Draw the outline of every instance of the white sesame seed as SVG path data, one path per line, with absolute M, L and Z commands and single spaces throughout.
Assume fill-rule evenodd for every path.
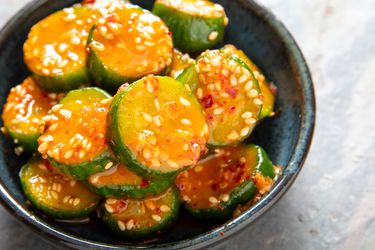
M 220 202 L 217 200 L 218 199 L 213 196 L 210 196 L 208 199 L 210 203 L 216 204 Z
M 75 53 L 71 52 L 68 52 L 68 58 L 73 61 L 78 61 L 79 60 L 79 56 Z
M 71 111 L 65 109 L 61 109 L 59 112 L 61 115 L 67 119 L 71 118 L 72 115 Z
M 160 104 L 157 98 L 155 98 L 154 101 L 154 103 L 156 110 L 160 110 Z
M 236 86 L 237 84 L 237 80 L 235 76 L 235 75 L 232 74 L 230 78 L 230 82 L 232 86 Z
M 215 108 L 213 112 L 214 115 L 219 115 L 225 110 L 221 107 L 219 108 Z
M 158 222 L 162 221 L 161 220 L 161 217 L 159 215 L 153 214 L 152 217 L 152 219 Z
M 129 230 L 133 229 L 133 228 L 135 224 L 134 225 L 134 221 L 135 220 L 131 219 L 126 223 L 126 227 L 128 231 Z
M 50 191 L 50 195 L 53 197 L 51 198 L 58 199 L 58 193 L 55 191 Z
M 240 163 L 246 163 L 246 158 L 244 157 L 242 157 L 239 159 Z
M 117 223 L 118 226 L 121 231 L 125 231 L 126 230 L 126 226 L 125 225 L 122 221 L 118 220 Z
M 253 83 L 252 81 L 248 81 L 245 86 L 245 91 L 250 91 L 252 89 Z
M 163 205 L 160 206 L 160 210 L 163 212 L 169 212 L 171 210 L 169 206 L 163 204 Z
M 107 170 L 113 166 L 113 161 L 112 163 L 111 161 L 107 163 L 104 168 L 106 169 L 104 170 Z
M 181 119 L 181 124 L 188 126 L 190 126 L 192 124 L 191 121 L 185 118 Z
M 110 198 L 106 200 L 106 204 L 112 205 L 118 202 L 116 201 L 118 200 L 111 198 Z
M 172 160 L 168 160 L 167 163 L 167 164 L 173 168 L 178 168 L 178 164 Z
M 263 101 L 261 99 L 257 98 L 256 98 L 253 100 L 254 104 L 258 105 L 262 105 L 263 103 Z
M 68 22 L 73 20 L 76 19 L 77 16 L 73 13 L 69 13 L 69 14 L 63 17 L 63 20 Z
M 14 150 L 16 154 L 17 155 L 21 155 L 24 150 L 23 147 L 16 147 Z
M 187 106 L 191 106 L 191 103 L 189 101 L 182 97 L 181 96 L 179 100 L 182 105 Z
M 110 205 L 106 204 L 104 204 L 105 208 L 107 211 L 107 212 L 112 213 L 114 212 L 114 210 Z
M 81 159 L 86 155 L 86 151 L 82 149 L 79 151 L 78 157 Z
M 242 137 L 246 136 L 249 132 L 250 131 L 250 127 L 247 126 L 247 127 L 242 128 L 240 134 Z
M 196 94 L 198 99 L 202 99 L 203 97 L 203 92 L 202 88 L 198 88 L 196 92 Z
M 252 113 L 248 111 L 245 112 L 240 116 L 245 119 L 252 117 Z
M 144 148 L 143 153 L 143 157 L 147 160 L 151 158 L 152 153 L 150 149 L 146 148 Z
M 54 124 L 48 127 L 48 130 L 51 132 L 53 132 L 57 130 L 59 124 L 57 123 Z
M 142 112 L 143 119 L 148 122 L 152 122 L 153 120 L 152 116 L 146 113 Z
M 67 203 L 70 199 L 72 197 L 68 195 L 63 198 L 63 203 Z
M 77 206 L 80 202 L 80 198 L 75 198 L 73 202 L 73 206 Z
M 51 109 L 53 112 L 57 112 L 61 109 L 63 105 L 61 104 L 56 104 L 58 105 L 54 105 Z
M 256 123 L 256 119 L 254 118 L 249 118 L 245 120 L 245 123 L 249 125 L 252 125 Z
M 147 48 L 143 45 L 138 45 L 134 48 L 136 48 L 136 50 L 141 51 L 145 51 Z
M 44 68 L 43 67 L 42 72 L 44 75 L 49 75 L 50 73 L 50 71 L 48 69 Z
M 203 166 L 201 165 L 196 165 L 198 166 L 194 167 L 194 171 L 197 172 L 197 173 L 202 171 L 203 170 Z
M 154 126 L 155 125 L 159 127 L 161 126 L 161 122 L 159 117 L 157 116 L 153 117 Z
M 189 147 L 189 145 L 188 144 L 184 144 L 183 147 L 183 151 L 188 151 Z
M 61 61 L 58 65 L 58 67 L 62 68 L 66 67 L 69 62 L 66 58 L 65 60 Z
M 227 194 L 223 194 L 221 198 L 222 201 L 227 202 L 229 200 L 230 196 Z
M 241 76 L 238 80 L 239 83 L 241 84 L 248 80 L 248 76 L 244 74 L 244 75 Z
M 146 86 L 147 91 L 151 93 L 153 93 L 154 89 L 150 81 L 147 81 Z
M 63 43 L 59 44 L 58 49 L 60 53 L 61 51 L 61 53 L 65 51 L 67 48 L 68 47 L 66 43 Z
M 65 160 L 66 159 L 68 159 L 73 155 L 73 151 L 72 150 L 68 150 L 64 155 Z
M 218 36 L 220 34 L 216 31 L 212 31 L 209 35 L 208 39 L 211 41 L 215 40 Z
M 232 132 L 227 135 L 227 139 L 234 140 L 238 139 L 239 136 L 237 132 L 235 131 Z
M 44 142 L 40 144 L 38 148 L 38 151 L 42 154 L 44 154 L 48 147 L 48 143 L 46 142 Z

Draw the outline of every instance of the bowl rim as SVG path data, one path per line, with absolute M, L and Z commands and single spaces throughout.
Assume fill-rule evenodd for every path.
M 50 226 L 25 209 L 11 194 L 3 182 L 0 179 L 0 197 L 1 203 L 6 210 L 24 224 L 30 228 L 40 236 L 51 243 L 58 243 L 64 246 L 82 249 L 125 249 L 155 248 L 158 249 L 166 248 L 171 249 L 202 248 L 206 246 L 216 244 L 255 221 L 261 215 L 278 201 L 287 191 L 298 175 L 302 168 L 310 147 L 313 135 L 315 124 L 315 117 L 316 109 L 314 88 L 313 83 L 309 69 L 305 59 L 295 40 L 287 29 L 271 12 L 261 5 L 251 0 L 239 0 L 246 8 L 250 9 L 274 30 L 276 34 L 284 44 L 290 58 L 295 64 L 295 71 L 300 79 L 301 85 L 299 90 L 304 98 L 300 113 L 301 125 L 298 134 L 298 139 L 291 157 L 288 162 L 287 169 L 277 181 L 270 191 L 264 196 L 253 206 L 241 215 L 212 230 L 189 239 L 167 243 L 144 245 L 130 245 L 108 244 L 89 240 L 66 233 L 62 232 L 55 228 Z M 0 32 L 0 44 L 3 43 L 4 37 L 8 36 L 16 25 L 19 18 L 23 18 L 49 2 L 49 0 L 33 0 L 27 4 L 13 16 L 9 20 L 3 27 Z

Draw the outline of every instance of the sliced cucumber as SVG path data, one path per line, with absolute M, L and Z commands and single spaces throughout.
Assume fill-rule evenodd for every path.
M 99 197 L 94 193 L 84 184 L 64 177 L 57 173 L 49 164 L 48 160 L 43 160 L 38 157 L 33 157 L 27 164 L 23 166 L 20 172 L 20 181 L 25 194 L 34 206 L 46 214 L 55 218 L 77 218 L 86 216 L 92 212 L 99 204 Z
M 192 65 L 188 67 L 177 77 L 177 80 L 183 83 L 183 84 L 187 84 L 191 90 L 192 91 L 196 91 L 197 87 L 198 89 L 199 81 L 199 76 L 197 71 L 195 67 L 195 65 Z
M 88 65 L 91 74 L 98 85 L 111 92 L 115 92 L 120 85 L 127 82 L 130 83 L 147 75 L 152 74 L 158 74 L 166 70 L 167 66 L 171 65 L 172 61 L 173 46 L 171 37 L 168 28 L 161 19 L 153 14 L 134 5 L 127 4 L 118 8 L 110 15 L 92 29 L 89 38 L 88 46 L 89 50 Z
M 227 25 L 228 19 L 222 6 L 206 0 L 157 0 L 154 5 L 153 9 L 153 13 L 161 17 L 172 32 L 173 36 L 173 40 L 176 47 L 184 52 L 199 52 L 211 48 L 223 40 L 225 27 Z
M 134 199 L 143 199 L 163 193 L 165 191 L 172 185 L 172 181 L 168 180 L 153 181 L 149 181 L 138 176 L 132 172 L 124 165 L 120 164 L 104 172 L 96 174 L 92 176 L 87 180 L 92 190 L 98 194 L 105 197 L 125 198 Z
M 273 166 L 260 147 L 252 145 L 248 146 L 241 144 L 237 146 L 224 149 L 216 149 L 214 154 L 209 156 L 204 159 L 193 168 L 180 174 L 176 180 L 176 184 L 180 191 L 180 195 L 186 206 L 189 213 L 198 218 L 219 221 L 223 221 L 229 219 L 238 205 L 244 204 L 252 199 L 256 194 L 258 190 L 255 178 L 260 175 L 271 180 L 274 177 Z
M 148 238 L 155 236 L 166 230 L 178 217 L 179 207 L 179 200 L 177 192 L 174 187 L 169 189 L 169 190 L 159 196 L 138 201 L 136 200 L 122 199 L 118 200 L 114 199 L 108 199 L 101 209 L 102 215 L 102 219 L 113 232 L 125 238 L 133 239 Z
M 62 173 L 68 175 L 77 180 L 85 180 L 91 175 L 105 170 L 114 165 L 116 161 L 109 151 L 109 147 L 106 137 L 106 122 L 111 96 L 103 90 L 96 88 L 85 88 L 71 91 L 61 101 L 51 109 L 52 113 L 44 118 L 47 122 L 46 130 L 38 140 L 39 145 L 38 149 L 44 158 L 48 157 L 53 165 Z
M 238 50 L 235 46 L 231 45 L 226 45 L 220 50 L 229 55 L 235 56 L 242 60 L 252 71 L 259 84 L 259 87 L 263 97 L 263 104 L 260 116 L 260 119 L 274 115 L 274 110 L 275 96 L 271 88 L 271 84 L 267 80 L 264 75 L 259 69 L 242 50 Z
M 168 74 L 167 75 L 175 79 L 177 79 L 180 74 L 188 67 L 194 64 L 195 64 L 195 60 L 190 57 L 189 54 L 184 54 L 179 51 L 180 50 L 174 49 L 173 54 L 172 64 L 168 70 Z
M 91 82 L 86 65 L 86 44 L 89 31 L 97 14 L 95 10 L 81 5 L 74 5 L 74 6 L 54 13 L 39 22 L 33 26 L 24 45 L 24 56 L 25 62 L 30 71 L 33 73 L 37 83 L 45 90 L 51 92 L 63 92 L 78 88 L 83 85 L 87 85 Z
M 147 179 L 171 178 L 188 166 L 194 165 L 206 150 L 206 142 L 208 130 L 204 114 L 198 102 L 192 93 L 181 83 L 169 77 L 153 76 L 148 76 L 134 83 L 124 90 L 115 95 L 110 109 L 108 127 L 107 131 L 112 149 L 124 164 L 128 166 L 130 170 Z
M 41 118 L 46 115 L 51 107 L 55 104 L 59 97 L 59 95 L 53 94 L 47 94 L 36 85 L 32 77 L 28 77 L 20 84 L 12 88 L 7 98 L 7 102 L 4 106 L 2 116 L 3 121 L 6 131 L 18 146 L 16 149 L 16 153 L 26 152 L 30 154 L 36 151 L 37 147 L 37 139 L 43 131 L 44 127 L 44 123 Z
M 197 60 L 197 64 L 195 68 L 198 73 L 198 84 L 195 93 L 205 111 L 207 118 L 210 138 L 209 136 L 208 144 L 212 146 L 225 146 L 237 144 L 249 136 L 258 121 L 263 102 L 261 98 L 257 81 L 254 77 L 251 70 L 239 58 L 231 56 L 217 50 L 204 52 Z

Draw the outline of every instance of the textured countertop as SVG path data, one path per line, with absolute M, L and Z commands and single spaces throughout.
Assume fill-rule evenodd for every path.
M 375 0 L 262 0 L 261 3 L 273 11 L 278 18 L 283 21 L 298 42 L 309 64 L 314 78 L 317 100 L 317 121 L 312 148 L 303 170 L 290 190 L 268 213 L 246 229 L 215 247 L 215 249 L 342 249 L 374 249 L 375 242 L 375 106 L 373 102 L 375 95 Z M 20 224 L 0 206 L 0 249 L 41 249 L 48 250 L 53 248 Z M 29 0 L 0 0 L 0 27 Z

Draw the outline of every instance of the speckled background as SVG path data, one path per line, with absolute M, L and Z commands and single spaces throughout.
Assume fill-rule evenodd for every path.
M 313 144 L 309 156 L 299 177 L 286 196 L 266 214 L 255 223 L 240 233 L 218 245 L 214 249 L 353 249 L 374 249 L 375 241 L 375 107 L 373 100 L 375 92 L 375 0 L 263 0 L 258 2 L 266 6 L 284 22 L 299 44 L 310 66 L 315 82 L 317 101 L 317 122 Z M 54 249 L 10 216 L 4 209 L 0 207 L 0 249 Z M 29 0 L 0 0 L 0 27 Z

